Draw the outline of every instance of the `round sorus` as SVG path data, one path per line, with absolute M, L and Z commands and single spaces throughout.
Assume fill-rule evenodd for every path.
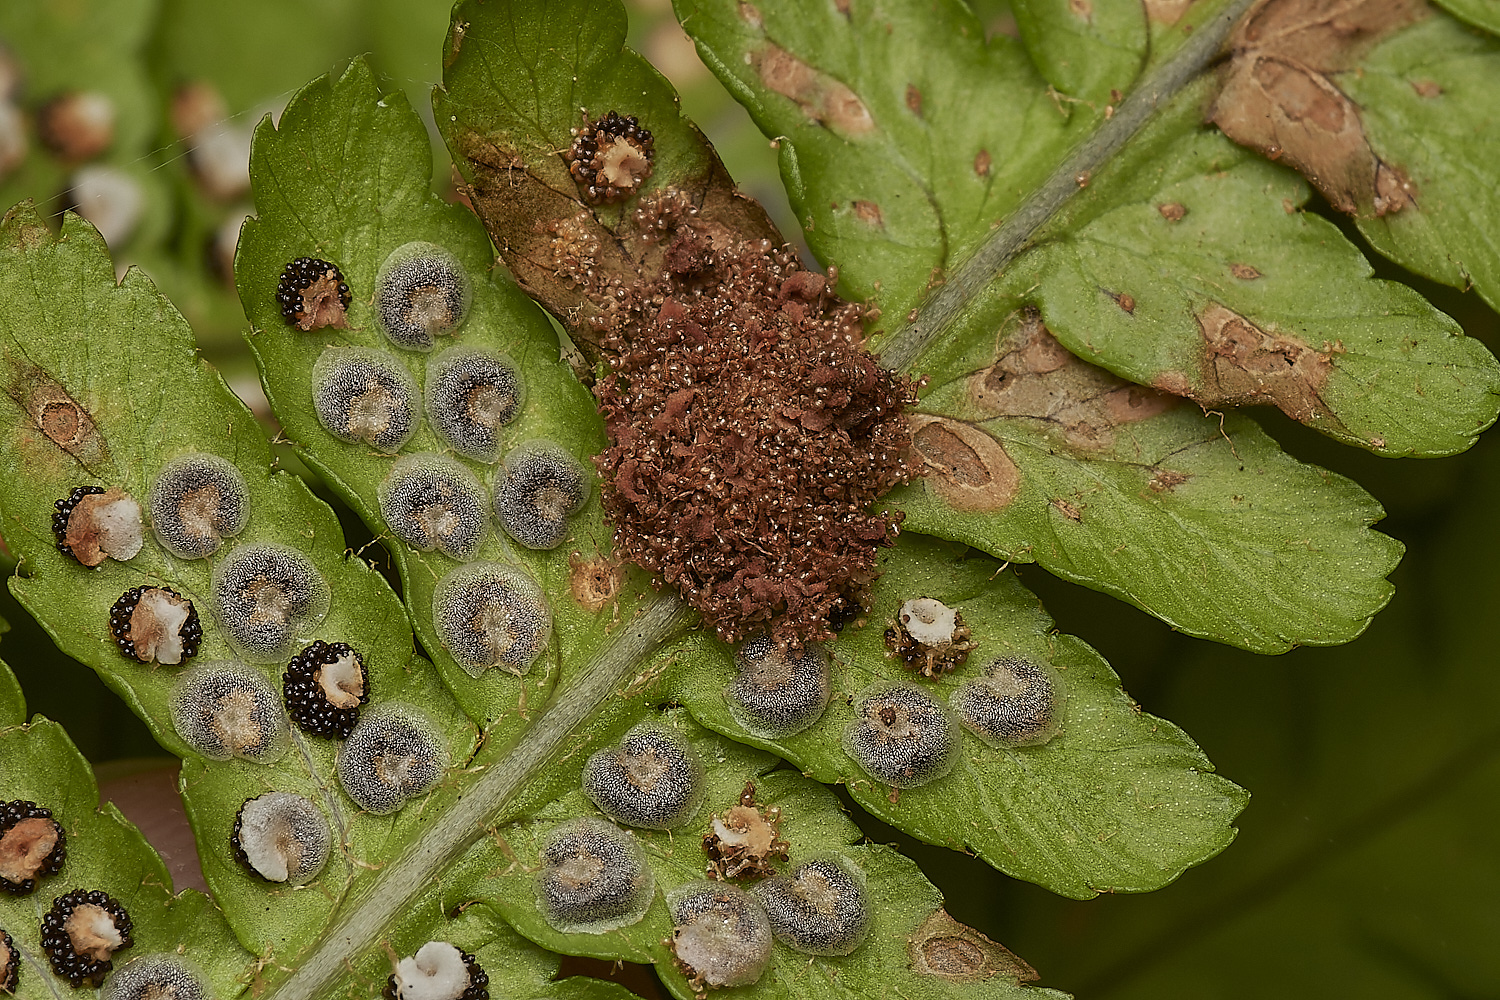
M 359 708 L 369 701 L 368 672 L 359 653 L 345 643 L 327 643 L 318 639 L 291 660 L 283 676 L 283 699 L 290 718 L 302 730 L 313 735 L 340 739 L 347 738 L 359 719 Z
M 350 289 L 338 267 L 330 262 L 308 257 L 299 257 L 286 265 L 278 283 L 276 297 L 286 323 L 304 331 L 326 327 L 348 329 L 346 311 L 352 298 Z
M 30 894 L 35 888 L 37 879 L 57 873 L 62 867 L 66 858 L 66 836 L 62 827 L 53 819 L 51 810 L 27 800 L 13 800 L 0 805 L 0 889 L 17 896 Z
M 113 967 L 112 956 L 117 952 L 132 945 L 133 922 L 124 908 L 105 892 L 76 889 L 55 899 L 52 908 L 42 919 L 40 941 L 55 973 L 68 981 L 76 988 L 86 983 L 95 987 Z
M 73 489 L 68 497 L 54 502 L 55 512 L 52 518 L 52 527 L 58 551 L 62 554 L 72 556 L 74 551 L 66 542 L 66 538 L 69 520 L 73 511 L 85 496 L 103 494 L 104 490 L 97 486 L 81 486 Z
M 578 184 L 585 201 L 592 205 L 618 203 L 635 193 L 651 174 L 655 139 L 650 131 L 640 127 L 637 117 L 620 115 L 612 110 L 602 118 L 573 131 L 574 141 L 564 155 L 570 174 Z
M 144 663 L 157 662 L 170 665 L 178 664 L 197 655 L 203 635 L 201 623 L 193 604 L 170 588 L 141 586 L 126 591 L 110 609 L 110 630 L 123 654 Z

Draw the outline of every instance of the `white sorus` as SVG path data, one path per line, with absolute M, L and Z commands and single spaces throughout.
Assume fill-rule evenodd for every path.
M 598 817 L 586 816 L 552 829 L 545 839 L 540 854 L 542 867 L 535 880 L 538 907 L 549 924 L 561 933 L 583 933 L 598 934 L 636 923 L 644 916 L 653 898 L 654 879 L 639 843 L 633 835 Z
M 185 559 L 203 558 L 217 551 L 225 538 L 238 534 L 247 522 L 250 506 L 248 491 L 244 479 L 235 467 L 220 457 L 205 453 L 190 453 L 174 459 L 163 468 L 152 484 L 148 504 L 152 527 L 159 541 L 168 552 Z
M 776 938 L 794 949 L 808 954 L 828 956 L 847 956 L 862 943 L 871 923 L 863 872 L 849 860 L 840 856 L 828 856 L 803 863 L 786 875 L 766 879 L 755 886 L 754 895 L 765 910 Z
M 501 667 L 520 674 L 526 673 L 545 649 L 551 636 L 552 616 L 545 598 L 537 583 L 521 569 L 497 562 L 474 562 L 456 568 L 439 582 L 433 596 L 433 623 L 441 643 L 465 671 L 476 678 L 489 668 Z
M 237 814 L 231 835 L 231 849 L 237 860 L 266 881 L 302 885 L 316 878 L 329 858 L 332 841 L 330 826 L 323 812 L 312 802 L 303 796 L 281 792 L 269 792 L 244 802 Z
M 946 708 L 918 689 L 905 685 L 896 685 L 865 694 L 854 704 L 855 718 L 846 728 L 843 738 L 843 749 L 859 766 L 877 780 L 894 788 L 913 788 L 947 775 L 957 761 L 960 744 L 957 725 Z
M 923 597 L 906 601 L 902 604 L 899 614 L 900 621 L 914 640 L 928 646 L 939 646 L 951 644 L 957 624 L 957 611 L 935 599 Z
M 252 662 L 271 662 L 288 658 L 299 632 L 319 623 L 329 610 L 330 590 L 321 573 L 304 554 L 288 546 L 272 543 L 238 545 L 216 568 L 213 580 L 213 596 L 216 613 L 233 644 Z
M 391 342 L 404 349 L 424 351 L 432 350 L 435 336 L 453 334 L 465 320 L 472 300 L 472 286 L 469 276 L 455 256 L 442 247 L 427 242 L 410 242 L 391 252 L 377 274 L 374 301 L 376 323 Z
M 281 757 L 288 747 L 288 725 L 275 687 L 255 668 L 234 661 L 219 661 L 200 665 L 184 673 L 175 684 L 171 710 L 175 729 L 184 742 L 204 756 L 214 760 L 238 758 L 257 763 L 269 763 Z
M 438 729 L 425 712 L 413 705 L 389 702 L 366 711 L 340 747 L 337 760 L 337 772 L 341 786 L 353 801 L 368 812 L 379 815 L 396 812 L 411 798 L 424 794 L 437 784 L 449 764 L 448 749 Z
M 803 731 L 820 720 L 831 698 L 830 668 L 827 653 L 811 643 L 796 653 L 780 649 L 768 634 L 761 634 L 745 642 L 735 654 L 737 676 L 724 691 L 726 705 L 738 723 L 751 734 L 765 740 L 779 740 Z
M 703 797 L 703 773 L 701 765 L 687 744 L 673 732 L 643 722 L 629 731 L 616 746 L 599 750 L 590 757 L 583 768 L 582 787 L 585 795 L 604 813 L 619 822 L 638 828 L 665 830 L 682 825 L 696 813 Z
M 456 460 L 433 453 L 419 453 L 399 459 L 378 488 L 378 500 L 382 516 L 393 534 L 418 551 L 440 551 L 454 559 L 463 560 L 473 555 L 487 535 L 489 523 L 488 504 L 483 487 L 470 471 Z
M 419 427 L 417 408 L 418 390 L 415 380 L 398 358 L 386 351 L 357 347 L 330 346 L 324 349 L 314 365 L 312 376 L 312 401 L 320 424 L 333 436 L 348 443 L 365 444 L 381 452 L 395 453 L 410 439 Z
M 580 462 L 559 445 L 539 440 L 529 443 L 508 454 L 495 483 L 494 508 L 496 519 L 514 540 L 531 549 L 553 549 L 567 537 L 570 517 L 584 505 L 591 493 L 590 477 Z
M 454 346 L 440 353 L 428 363 L 426 375 L 426 409 L 432 426 L 458 453 L 490 464 L 498 460 L 500 445 L 499 429 L 517 416 L 523 401 L 523 385 L 519 371 L 511 360 L 502 355 L 476 348 Z
M 207 1000 L 209 993 L 201 973 L 176 954 L 156 953 L 137 957 L 108 976 L 99 992 L 99 1000 Z
M 472 956 L 448 942 L 428 941 L 412 956 L 401 959 L 396 963 L 383 994 L 386 1000 L 487 1000 L 488 976 Z
M 950 705 L 961 724 L 990 746 L 1005 748 L 1036 746 L 1050 741 L 1060 729 L 1063 715 L 1063 690 L 1057 675 L 1050 666 L 1014 656 L 999 657 L 987 665 L 981 678 L 965 683 L 950 695 Z
M 765 911 L 752 897 L 733 885 L 707 880 L 687 883 L 667 894 L 667 902 L 673 924 L 672 949 L 691 984 L 718 988 L 748 985 L 757 982 L 771 962 L 773 934 Z

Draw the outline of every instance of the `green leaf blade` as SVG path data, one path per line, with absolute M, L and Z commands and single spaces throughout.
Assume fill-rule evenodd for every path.
M 1035 598 L 998 564 L 977 555 L 960 556 L 940 543 L 908 537 L 886 561 L 863 624 L 849 626 L 833 646 L 835 695 L 824 717 L 810 729 L 774 744 L 747 734 L 725 708 L 723 690 L 736 673 L 733 661 L 718 647 L 705 643 L 696 660 L 714 664 L 713 672 L 673 669 L 663 682 L 706 727 L 778 752 L 820 781 L 846 783 L 853 798 L 873 815 L 925 841 L 973 852 L 1003 872 L 1079 899 L 1105 891 L 1139 892 L 1157 888 L 1222 850 L 1234 837 L 1233 819 L 1246 803 L 1246 793 L 1216 774 L 1197 746 L 1175 726 L 1142 713 L 1120 689 L 1118 677 L 1090 647 L 1071 637 L 1057 635 Z M 1067 692 L 1062 733 L 1040 747 L 995 751 L 966 732 L 960 761 L 949 776 L 898 793 L 870 779 L 841 748 L 842 731 L 853 720 L 852 700 L 871 687 L 904 677 L 888 653 L 883 633 L 905 599 L 930 596 L 959 609 L 979 646 L 963 667 L 935 683 L 909 678 L 940 702 L 994 659 L 1009 655 L 1054 665 Z
M 1450 285 L 1473 288 L 1493 307 L 1500 306 L 1500 247 L 1494 235 L 1500 228 L 1500 208 L 1492 178 L 1491 146 L 1486 138 L 1500 125 L 1500 41 L 1467 28 L 1441 13 L 1385 40 L 1363 59 L 1359 72 L 1341 75 L 1338 82 L 1358 105 L 1372 148 L 1383 161 L 1400 169 L 1413 183 L 1415 204 L 1377 218 L 1360 216 L 1356 221 L 1361 231 L 1381 253 L 1414 271 Z

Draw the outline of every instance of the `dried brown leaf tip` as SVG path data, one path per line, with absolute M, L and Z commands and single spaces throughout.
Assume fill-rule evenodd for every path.
M 1380 216 L 1415 204 L 1415 188 L 1400 168 L 1380 161 L 1371 147 L 1356 106 L 1334 82 L 1336 72 L 1356 67 L 1360 56 L 1379 39 L 1428 15 L 1425 0 L 1265 0 L 1248 13 L 1231 40 L 1233 55 L 1223 75 L 1221 90 L 1206 115 L 1233 140 L 1297 168 L 1340 212 Z
M 869 511 L 874 500 L 917 474 L 904 457 L 911 441 L 902 410 L 915 402 L 915 383 L 883 370 L 863 346 L 863 308 L 837 298 L 827 277 L 803 269 L 794 252 L 765 240 L 740 240 L 708 220 L 676 212 L 641 225 L 663 243 L 662 267 L 655 279 L 604 289 L 593 334 L 605 354 L 607 372 L 594 388 L 612 444 L 596 461 L 605 480 L 603 496 L 620 556 L 661 575 L 731 643 L 766 627 L 783 647 L 833 637 L 828 620 L 861 606 L 876 574 L 876 551 L 895 540 L 898 517 Z
M 573 143 L 563 155 L 570 174 L 577 183 L 585 201 L 590 205 L 611 204 L 624 200 L 635 193 L 651 174 L 654 154 L 654 137 L 650 131 L 641 127 L 636 116 L 622 116 L 612 110 L 601 118 L 572 131 Z
M 788 861 L 790 845 L 781 836 L 781 809 L 776 806 L 767 807 L 756 804 L 756 787 L 753 781 L 746 783 L 737 804 L 712 818 L 710 832 L 704 836 L 702 843 L 707 859 L 705 873 L 709 879 L 722 880 L 745 878 L 760 878 L 776 874 L 771 861 Z

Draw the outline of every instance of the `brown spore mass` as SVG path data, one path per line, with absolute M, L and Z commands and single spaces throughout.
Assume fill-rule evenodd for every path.
M 902 411 L 915 401 L 915 384 L 883 370 L 863 346 L 863 308 L 839 299 L 825 276 L 803 269 L 794 252 L 765 240 L 742 240 L 676 209 L 642 227 L 661 234 L 664 264 L 656 278 L 606 289 L 594 325 L 606 369 L 594 388 L 611 444 L 596 460 L 619 555 L 659 574 L 730 643 L 766 627 L 783 646 L 830 638 L 829 615 L 863 603 L 865 590 L 876 575 L 876 551 L 895 540 L 898 517 L 868 510 L 876 499 L 916 474 L 904 457 L 911 440 Z

